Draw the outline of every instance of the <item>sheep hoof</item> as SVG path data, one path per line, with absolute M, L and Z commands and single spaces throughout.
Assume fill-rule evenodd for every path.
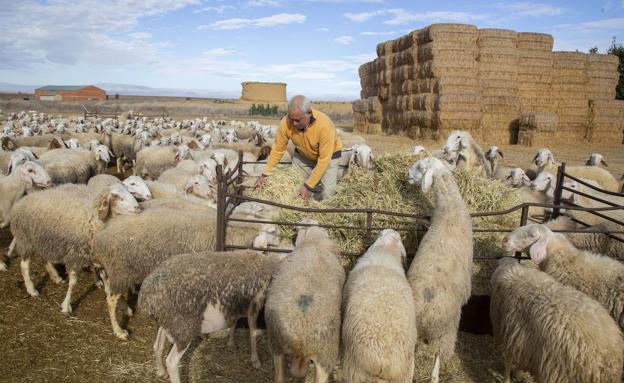
M 72 309 L 71 305 L 67 305 L 63 304 L 62 309 L 62 313 L 69 315 L 73 314 L 72 313 Z
M 129 317 L 133 317 L 134 313 L 133 309 L 128 305 L 127 308 L 127 316 Z
M 54 277 L 53 282 L 58 285 L 59 284 L 61 284 L 65 283 L 65 280 L 64 280 L 60 277 L 56 278 L 55 279 Z
M 252 366 L 256 369 L 260 369 L 262 365 L 260 361 L 257 359 L 252 359 L 251 362 L 252 362 Z
M 33 291 L 28 291 L 28 294 L 32 297 L 37 297 L 39 296 L 39 292 L 36 290 L 31 290 Z
M 156 375 L 159 377 L 163 378 L 167 377 L 167 373 L 165 369 L 163 368 L 159 368 L 161 369 L 157 369 Z
M 7 266 L 5 262 L 1 261 L 0 262 L 0 271 L 7 271 Z
M 126 330 L 121 330 L 116 332 L 115 331 L 115 336 L 124 341 L 128 340 L 129 334 Z

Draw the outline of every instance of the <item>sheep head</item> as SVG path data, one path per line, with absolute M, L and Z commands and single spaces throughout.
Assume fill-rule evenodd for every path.
M 48 148 L 49 150 L 63 148 L 61 149 L 65 149 L 68 148 L 66 143 L 59 137 L 53 137 L 52 139 L 51 137 L 49 144 L 48 143 Z
M 608 167 L 608 165 L 604 159 L 604 155 L 597 153 L 593 153 L 586 162 L 585 166 L 600 166 L 600 164 L 605 165 L 603 166 Z
M 532 161 L 535 165 L 539 167 L 543 167 L 549 164 L 549 163 L 554 164 L 556 164 L 553 154 L 550 150 L 546 148 L 543 148 L 538 150 Z
M 123 185 L 117 184 L 108 188 L 102 192 L 96 202 L 96 208 L 99 219 L 104 222 L 109 218 L 118 215 L 138 214 L 142 211 L 137 201 Z
M 295 245 L 296 247 L 300 245 L 301 244 L 311 228 L 316 227 L 317 227 L 318 223 L 316 220 L 310 218 L 306 218 L 301 221 L 300 220 L 300 225 L 296 226 L 297 234 L 297 236 L 295 241 Z M 320 229 L 323 230 L 325 229 Z
M 2 138 L 1 146 L 2 150 L 7 151 L 14 151 L 16 148 L 14 141 L 11 137 L 5 136 Z
M 126 187 L 129 192 L 134 196 L 137 201 L 146 201 L 152 199 L 152 194 L 144 180 L 140 177 L 136 176 L 130 176 L 121 182 L 126 186 Z
M 193 194 L 201 198 L 209 200 L 216 202 L 216 194 L 215 190 L 210 183 L 207 178 L 201 175 L 196 175 L 189 178 L 186 184 L 184 189 L 186 193 Z
M 392 229 L 383 229 L 378 235 L 374 243 L 369 248 L 366 253 L 384 257 L 391 259 L 401 266 L 405 266 L 406 252 L 399 233 Z
M 272 224 L 263 224 L 260 228 L 260 233 L 256 237 L 253 242 L 253 248 L 267 248 L 270 246 L 279 246 L 280 240 L 276 226 Z
M 26 190 L 30 191 L 37 188 L 48 188 L 52 186 L 52 182 L 51 178 L 46 170 L 42 166 L 35 162 L 31 161 L 25 161 L 23 164 L 15 168 L 15 172 L 19 175 L 20 180 L 26 185 Z
M 374 156 L 373 155 L 372 150 L 368 145 L 364 144 L 356 144 L 351 147 L 352 153 L 350 161 L 356 164 L 356 165 L 365 169 L 372 169 L 373 165 Z
M 509 171 L 509 173 L 506 178 L 506 182 L 511 186 L 515 188 L 521 187 L 525 184 L 530 185 L 531 181 L 522 168 L 514 168 Z
M 418 161 L 412 165 L 408 172 L 408 184 L 414 185 L 420 182 L 423 192 L 427 192 L 433 184 L 433 176 L 434 172 L 449 172 L 448 168 L 437 158 L 433 157 L 428 157 Z
M 512 232 L 503 238 L 501 246 L 505 251 L 522 251 L 528 248 L 531 259 L 534 263 L 539 264 L 546 258 L 548 242 L 553 238 L 554 234 L 549 228 L 542 224 L 530 224 L 516 229 Z
M 179 161 L 192 158 L 191 152 L 189 146 L 185 144 L 181 144 L 183 145 L 178 146 L 175 156 L 175 161 Z
M 531 189 L 537 191 L 547 191 L 549 188 L 554 187 L 556 180 L 554 175 L 546 171 L 542 171 L 544 172 L 539 173 L 537 177 L 531 183 Z

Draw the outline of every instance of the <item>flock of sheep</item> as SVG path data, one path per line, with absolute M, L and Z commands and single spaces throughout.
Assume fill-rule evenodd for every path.
M 473 234 L 470 216 L 453 175 L 453 167 L 470 167 L 519 189 L 524 201 L 545 203 L 553 199 L 556 169 L 553 154 L 545 148 L 536 153 L 534 169 L 509 168 L 502 164 L 503 153 L 494 146 L 485 153 L 467 132 L 451 132 L 444 148 L 415 162 L 408 172 L 408 182 L 432 193 L 434 206 L 428 230 L 406 272 L 406 253 L 399 234 L 390 228 L 382 231 L 348 274 L 341 265 L 337 243 L 314 220 L 301 221 L 291 254 L 267 255 L 250 250 L 214 252 L 216 223 L 215 188 L 217 165 L 229 170 L 238 164 L 238 150 L 244 150 L 244 162 L 265 159 L 276 128 L 251 122 L 130 118 L 126 120 L 90 120 L 54 118 L 31 111 L 8 116 L 3 127 L 0 166 L 7 174 L 0 177 L 0 223 L 14 235 L 7 256 L 18 255 L 26 290 L 32 296 L 39 295 L 30 277 L 30 260 L 44 263 L 53 283 L 63 282 L 54 265 L 64 263 L 68 277 L 68 290 L 61 311 L 71 313 L 72 290 L 82 269 L 92 269 L 106 293 L 108 310 L 114 334 L 123 340 L 129 337 L 118 321 L 120 303 L 127 316 L 134 313 L 121 297 L 140 285 L 138 307 L 156 321 L 158 328 L 154 349 L 157 373 L 179 383 L 178 364 L 194 338 L 229 327 L 231 344 L 237 320 L 246 317 L 250 329 L 251 363 L 258 368 L 261 362 L 256 348 L 258 314 L 263 307 L 277 383 L 285 381 L 287 368 L 293 376 L 305 376 L 312 361 L 316 382 L 326 382 L 339 360 L 348 382 L 411 382 L 414 374 L 414 351 L 420 341 L 429 343 L 435 352 L 430 381 L 438 383 L 441 363 L 454 354 L 461 309 L 470 296 Z M 529 371 L 539 382 L 620 382 L 624 360 L 624 265 L 612 258 L 624 255 L 623 243 L 598 232 L 612 229 L 613 223 L 591 214 L 567 209 L 564 216 L 542 224 L 532 224 L 514 230 L 500 244 L 507 251 L 528 251 L 533 263 L 527 266 L 511 258 L 502 259 L 492 278 L 491 321 L 505 364 L 505 380 L 509 381 L 512 369 Z M 233 244 L 258 247 L 283 245 L 274 226 L 231 221 L 227 240 Z M 619 192 L 620 184 L 608 171 L 597 166 L 605 159 L 594 155 L 587 166 L 568 167 L 565 171 L 602 189 Z M 373 153 L 361 138 L 344 134 L 343 164 L 371 168 Z M 242 203 L 232 213 L 233 217 L 259 219 L 274 218 L 276 210 L 264 204 Z M 604 194 L 568 180 L 567 187 L 622 205 L 624 197 Z M 596 233 L 556 235 L 553 230 L 578 228 L 573 218 L 588 222 Z M 119 174 L 132 167 L 135 174 L 122 181 L 103 172 L 114 159 Z M 585 197 L 565 192 L 563 198 L 583 206 L 603 206 Z M 262 170 L 256 164 L 245 164 L 242 169 L 251 176 Z M 602 213 L 624 221 L 622 209 Z M 173 344 L 163 365 L 166 342 Z

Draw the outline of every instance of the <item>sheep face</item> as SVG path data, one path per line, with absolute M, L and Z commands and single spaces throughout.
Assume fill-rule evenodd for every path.
M 30 137 L 34 136 L 34 134 L 31 128 L 26 128 L 28 127 L 24 128 L 23 128 L 22 132 L 22 136 L 25 137 Z
M 376 239 L 367 252 L 372 252 L 391 259 L 401 266 L 405 266 L 406 252 L 399 233 L 391 229 L 384 229 L 379 234 Z
M 598 153 L 593 153 L 586 162 L 586 166 L 600 166 L 601 164 L 605 166 L 606 167 L 608 167 L 608 165 L 604 159 L 604 156 Z
M 416 145 L 412 153 L 414 155 L 422 155 L 426 154 L 426 150 L 423 146 L 419 145 Z
M 89 150 L 93 150 L 98 146 L 101 144 L 99 140 L 95 139 L 93 139 L 88 142 L 87 147 Z
M 112 152 L 110 150 L 107 146 L 103 145 L 97 145 L 92 151 L 94 152 L 96 160 L 104 162 L 106 164 L 108 164 L 113 156 Z
M 141 208 L 136 200 L 125 187 L 126 186 L 117 184 L 112 186 L 101 195 L 98 204 L 97 210 L 99 219 L 104 221 L 109 217 L 119 215 L 137 214 L 141 212 Z
M 548 165 L 550 161 L 550 163 L 555 164 L 555 162 L 553 154 L 549 149 L 543 148 L 539 150 L 538 151 L 531 162 L 534 162 L 536 166 L 541 167 Z
M 16 149 L 16 147 L 14 141 L 11 137 L 7 135 L 2 138 L 1 148 L 5 151 L 12 151 Z M 10 131 L 9 133 L 3 133 L 6 134 L 11 134 L 14 132 Z
M 418 161 L 412 165 L 408 172 L 408 183 L 412 185 L 421 184 L 422 190 L 425 192 L 429 190 L 433 182 L 433 171 L 448 171 L 442 162 L 438 159 L 434 157 L 428 157 Z
M 32 161 L 27 161 L 19 167 L 17 167 L 15 171 L 19 174 L 20 179 L 27 185 L 27 189 L 30 190 L 34 188 L 47 188 L 52 186 L 52 182 L 51 178 L 46 170 L 40 165 Z
M 211 135 L 209 134 L 203 134 L 200 139 L 200 142 L 206 147 L 210 147 L 212 144 L 213 139 Z
M 175 161 L 179 161 L 192 158 L 191 154 L 190 149 L 187 145 L 183 144 L 178 147 L 178 148 L 175 155 Z
M 201 198 L 209 200 L 216 202 L 216 198 L 215 191 L 206 177 L 199 175 L 190 177 L 185 186 L 185 192 L 193 194 Z
M 545 191 L 554 186 L 555 182 L 555 177 L 549 172 L 541 172 L 531 184 L 531 189 L 537 191 Z
M 10 174 L 12 170 L 23 164 L 27 161 L 34 161 L 38 159 L 38 158 L 30 149 L 26 148 L 18 148 L 15 152 L 11 154 L 10 161 L 9 166 L 8 164 L 7 174 Z
M 522 251 L 528 248 L 531 259 L 534 263 L 539 264 L 546 258 L 547 253 L 546 251 L 549 240 L 552 238 L 553 234 L 545 225 L 539 224 L 531 224 L 516 229 L 505 237 L 503 238 L 501 246 L 505 251 Z
M 68 148 L 73 149 L 77 149 L 81 147 L 80 143 L 79 143 L 78 139 L 74 138 L 70 138 L 72 139 L 67 140 L 66 144 Z
M 523 186 L 525 184 L 529 184 L 532 182 L 529 178 L 521 168 L 512 168 L 506 178 L 508 184 L 513 187 L 516 188 Z
M 352 153 L 351 160 L 353 162 L 358 166 L 365 169 L 372 169 L 374 157 L 373 158 L 372 149 L 368 145 L 364 144 L 360 144 L 356 145 L 353 145 L 352 149 Z
M 146 201 L 152 199 L 152 194 L 147 185 L 143 179 L 137 176 L 130 176 L 122 182 L 126 187 L 129 192 L 134 196 L 137 201 Z
M 490 161 L 494 161 L 498 156 L 502 158 L 504 158 L 502 151 L 496 146 L 491 146 L 485 154 L 485 155 Z
M 254 239 L 253 243 L 253 247 L 258 248 L 267 248 L 270 246 L 279 246 L 280 240 L 277 231 L 277 226 L 270 224 L 263 224 L 260 229 L 260 234 Z
M 454 152 L 459 151 L 468 147 L 469 147 L 469 143 L 470 137 L 468 133 L 463 131 L 453 131 L 448 136 L 446 145 L 442 148 L 444 152 Z

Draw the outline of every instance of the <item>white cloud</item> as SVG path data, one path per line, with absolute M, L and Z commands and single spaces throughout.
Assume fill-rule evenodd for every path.
M 197 13 L 214 12 L 218 14 L 222 14 L 223 13 L 227 10 L 233 10 L 237 9 L 233 6 L 227 5 L 221 5 L 217 6 L 209 6 L 194 10 L 193 13 Z
M 282 13 L 263 18 L 253 19 L 236 18 L 217 21 L 210 24 L 211 29 L 223 30 L 238 29 L 246 27 L 270 27 L 295 23 L 304 23 L 306 19 L 306 16 L 302 14 L 294 14 Z
M 204 56 L 221 57 L 225 56 L 234 55 L 238 53 L 238 52 L 234 50 L 230 50 L 223 48 L 216 48 L 206 51 L 204 51 L 203 54 Z
M 578 28 L 583 29 L 624 29 L 624 18 L 612 18 L 610 19 L 606 19 L 587 22 L 582 23 L 578 25 Z
M 333 40 L 336 42 L 343 45 L 348 45 L 353 42 L 353 38 L 350 36 L 343 35 L 336 38 Z
M 397 32 L 395 31 L 376 32 L 371 31 L 365 31 L 360 33 L 362 34 L 360 35 L 369 36 L 385 36 L 397 34 Z
M 103 2 L 94 0 L 79 2 L 68 0 L 60 0 L 45 2 L 27 0 L 16 2 L 3 2 L 0 18 L 0 63 L 0 69 L 11 69 L 26 68 L 41 64 L 52 64 L 71 65 L 80 63 L 95 64 L 136 64 L 153 62 L 157 57 L 157 49 L 163 45 L 152 42 L 150 33 L 133 31 L 141 18 L 162 15 L 190 5 L 200 4 L 200 0 L 150 0 L 138 2 L 119 0 Z
M 398 25 L 407 24 L 413 22 L 470 22 L 472 21 L 485 19 L 489 16 L 462 12 L 443 11 L 421 12 L 411 12 L 407 10 L 398 8 L 400 9 L 381 9 L 369 12 L 355 13 L 345 13 L 343 16 L 349 20 L 355 22 L 364 22 L 376 17 L 389 15 L 391 17 L 382 23 L 389 25 Z
M 551 5 L 531 2 L 527 1 L 528 2 L 508 3 L 495 3 L 494 5 L 499 9 L 510 14 L 510 16 L 518 17 L 523 16 L 537 17 L 548 16 L 558 16 L 564 14 L 564 8 L 555 7 Z
M 281 5 L 280 1 L 276 0 L 250 0 L 248 3 L 249 6 L 256 7 L 276 7 Z

